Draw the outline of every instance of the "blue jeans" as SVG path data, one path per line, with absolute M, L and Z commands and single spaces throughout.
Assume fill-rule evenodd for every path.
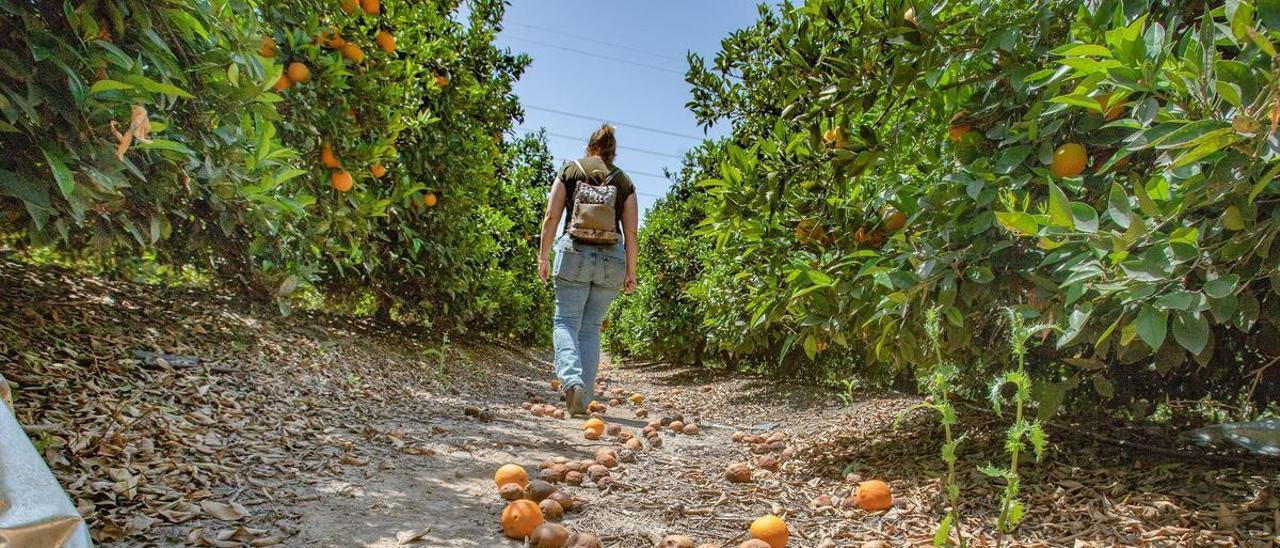
M 555 351 L 556 373 L 564 389 L 574 386 L 582 386 L 584 402 L 591 402 L 593 388 L 598 369 L 600 352 L 600 328 L 609 307 L 620 291 L 625 277 L 625 252 L 622 242 L 613 247 L 577 243 L 567 236 L 561 236 L 555 246 L 554 269 L 556 303 L 553 334 Z

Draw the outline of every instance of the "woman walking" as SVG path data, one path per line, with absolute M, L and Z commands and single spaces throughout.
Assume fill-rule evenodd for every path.
M 638 212 L 634 186 L 628 176 L 614 165 L 617 145 L 613 126 L 605 125 L 592 134 L 584 158 L 566 163 L 553 183 L 543 224 L 538 269 L 539 277 L 545 282 L 554 276 L 556 303 L 554 326 L 555 365 L 569 413 L 573 415 L 584 414 L 591 399 L 599 362 L 601 325 L 610 305 L 620 291 L 630 293 L 636 285 Z M 550 261 L 550 251 L 555 248 L 554 266 Z M 561 224 L 560 237 L 555 235 Z

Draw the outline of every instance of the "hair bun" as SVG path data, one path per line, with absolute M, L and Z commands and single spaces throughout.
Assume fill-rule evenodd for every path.
M 590 155 L 598 156 L 606 162 L 611 163 L 616 157 L 617 144 L 616 140 L 615 129 L 612 125 L 606 123 L 591 134 L 586 152 Z

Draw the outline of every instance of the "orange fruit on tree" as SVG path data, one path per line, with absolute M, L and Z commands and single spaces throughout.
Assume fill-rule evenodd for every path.
M 387 172 L 386 168 L 381 164 L 376 164 L 370 167 L 371 174 L 376 178 L 382 178 Z
M 442 74 L 436 76 L 435 80 L 437 85 L 438 86 L 443 88 L 448 86 L 450 81 L 448 77 Z
M 521 486 L 522 488 L 527 486 L 529 481 L 527 473 L 523 467 L 515 464 L 506 464 L 498 469 L 494 477 L 496 486 L 500 488 L 504 485 L 514 483 Z
M 884 230 L 890 234 L 895 233 L 903 228 L 907 221 L 907 216 L 902 212 L 895 209 L 889 209 L 884 216 L 882 221 Z
M 437 203 L 437 196 L 433 193 L 429 193 L 424 196 L 423 201 L 424 205 L 428 207 L 434 207 Z
M 341 55 L 345 58 L 356 63 L 364 61 L 365 55 L 361 48 L 358 45 L 350 43 L 345 43 L 341 48 Z
M 294 83 L 301 83 L 309 81 L 311 78 L 311 71 L 306 65 L 300 62 L 293 62 L 288 65 L 287 72 L 290 81 Z
M 331 178 L 332 187 L 339 192 L 344 193 L 350 191 L 353 186 L 354 181 L 350 173 L 344 170 L 339 170 L 332 173 Z
M 341 0 L 341 9 L 349 15 L 354 13 L 360 8 L 360 4 L 359 0 Z
M 1056 177 L 1062 178 L 1067 177 L 1074 177 L 1079 175 L 1085 170 L 1087 159 L 1087 151 L 1083 145 L 1076 143 L 1065 143 L 1055 150 L 1050 167 L 1051 173 Z
M 502 525 L 503 533 L 508 537 L 522 540 L 529 536 L 535 529 L 543 523 L 543 515 L 537 503 L 527 499 L 513 501 L 502 511 Z
M 376 34 L 375 41 L 386 53 L 394 53 L 396 49 L 396 40 L 393 35 L 385 31 L 380 31 Z
M 1121 102 L 1109 106 L 1109 96 L 1106 95 L 1095 98 L 1103 114 L 1105 121 L 1112 121 L 1123 116 L 1124 112 L 1125 103 Z
M 880 511 L 889 509 L 892 505 L 893 500 L 890 487 L 885 482 L 878 480 L 862 481 L 855 496 L 855 504 L 860 508 L 867 511 Z
M 766 515 L 754 521 L 751 525 L 749 530 L 752 538 L 766 542 L 772 548 L 786 548 L 789 537 L 789 531 L 785 522 L 779 517 L 772 515 Z
M 286 90 L 290 87 L 292 83 L 289 78 L 287 74 L 282 74 L 272 86 L 273 90 L 278 91 L 282 91 Z
M 324 145 L 321 152 L 321 160 L 323 165 L 331 169 L 336 169 L 341 167 L 341 164 L 335 155 L 330 145 Z
M 603 435 L 605 428 L 605 423 L 599 419 L 595 418 L 591 418 L 584 422 L 583 429 L 585 431 L 589 430 L 594 432 L 598 435 Z
M 377 15 L 381 13 L 380 0 L 360 0 L 360 4 L 362 8 L 367 14 L 373 15 Z
M 272 58 L 276 56 L 277 48 L 277 44 L 273 37 L 264 37 L 261 42 L 260 46 L 259 55 L 266 58 Z
M 323 34 L 322 37 L 325 46 L 332 49 L 338 49 L 348 44 L 347 42 L 338 32 L 336 28 L 331 28 L 332 32 L 328 34 Z

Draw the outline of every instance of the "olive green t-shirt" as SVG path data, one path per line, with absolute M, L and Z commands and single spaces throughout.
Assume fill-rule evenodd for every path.
M 586 170 L 592 172 L 612 174 L 608 184 L 617 188 L 617 201 L 615 205 L 617 224 L 617 232 L 622 235 L 622 218 L 625 201 L 635 193 L 634 185 L 628 176 L 622 170 L 595 157 L 589 157 L 576 161 Z M 564 222 L 564 231 L 568 229 L 572 216 L 576 186 L 588 176 L 572 161 L 566 163 L 557 176 L 565 187 L 566 195 Z

